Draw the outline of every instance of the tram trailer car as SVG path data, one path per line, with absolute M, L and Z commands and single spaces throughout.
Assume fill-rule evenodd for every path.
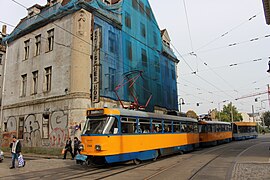
M 214 146 L 219 144 L 231 142 L 232 140 L 232 130 L 231 123 L 227 122 L 215 121 L 199 121 L 199 135 L 200 145 L 201 147 Z
M 160 156 L 192 150 L 199 146 L 198 120 L 191 118 L 159 114 L 133 110 L 123 109 L 97 108 L 92 108 L 87 110 L 87 117 L 81 137 L 81 144 L 79 147 L 81 150 L 81 154 L 75 158 L 78 164 L 84 162 L 98 164 L 132 161 L 137 164 L 141 161 L 155 159 Z
M 233 124 L 232 122 L 233 128 L 233 140 L 241 140 L 250 139 L 254 139 L 258 137 L 258 132 L 257 123 L 253 122 L 234 122 Z

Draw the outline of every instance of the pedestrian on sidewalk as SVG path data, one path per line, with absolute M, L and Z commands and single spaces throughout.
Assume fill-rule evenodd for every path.
M 12 163 L 10 167 L 10 169 L 16 168 L 15 167 L 15 162 L 16 158 L 18 161 L 18 156 L 20 155 L 21 151 L 21 142 L 18 140 L 17 139 L 15 135 L 13 135 L 13 137 L 12 141 L 10 145 L 12 157 Z
M 70 153 L 73 161 L 74 157 L 72 150 L 72 142 L 70 137 L 66 142 L 64 155 L 63 159 L 66 159 L 66 156 L 67 152 L 71 152 Z
M 77 137 L 74 137 L 74 156 L 75 158 L 77 154 L 80 154 L 79 145 L 81 142 Z

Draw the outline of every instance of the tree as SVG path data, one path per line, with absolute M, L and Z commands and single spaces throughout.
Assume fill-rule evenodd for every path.
M 221 111 L 219 116 L 220 116 L 220 120 L 222 121 L 231 122 L 233 118 L 234 123 L 236 121 L 242 121 L 243 119 L 241 113 L 239 113 L 236 107 L 232 105 L 232 103 L 227 104 L 229 105 L 225 105 L 223 106 L 223 110 Z
M 188 110 L 186 114 L 187 116 L 188 117 L 197 119 L 198 117 L 198 116 L 193 110 L 189 110 L 189 112 Z
M 265 126 L 268 126 L 269 128 L 270 124 L 270 111 L 265 112 L 263 113 L 261 119 L 263 123 L 264 121 Z

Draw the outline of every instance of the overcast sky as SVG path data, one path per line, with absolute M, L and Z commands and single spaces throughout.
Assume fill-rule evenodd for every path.
M 270 54 L 270 36 L 270 26 L 266 25 L 264 17 L 262 2 L 261 0 L 193 0 L 149 0 L 160 29 L 167 29 L 171 38 L 172 48 L 180 61 L 178 65 L 178 91 L 179 97 L 184 99 L 186 105 L 182 105 L 182 110 L 185 111 L 192 109 L 199 114 L 206 113 L 211 109 L 215 108 L 219 109 L 230 101 L 242 112 L 252 112 L 252 105 L 254 105 L 255 112 L 261 112 L 269 110 L 269 104 L 267 100 L 267 94 L 236 100 L 235 99 L 254 94 L 266 92 L 270 77 L 270 74 L 267 73 Z M 26 16 L 27 12 L 24 8 L 9 0 L 1 1 L 0 20 L 16 26 L 20 19 Z M 29 7 L 36 3 L 42 5 L 46 4 L 46 0 L 15 0 Z M 8 26 L 8 33 L 13 29 Z M 258 97 L 258 102 L 253 101 Z

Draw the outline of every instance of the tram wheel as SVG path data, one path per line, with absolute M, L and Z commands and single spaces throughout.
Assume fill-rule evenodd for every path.
M 142 162 L 140 160 L 136 159 L 134 159 L 133 162 L 135 165 L 138 165 Z

